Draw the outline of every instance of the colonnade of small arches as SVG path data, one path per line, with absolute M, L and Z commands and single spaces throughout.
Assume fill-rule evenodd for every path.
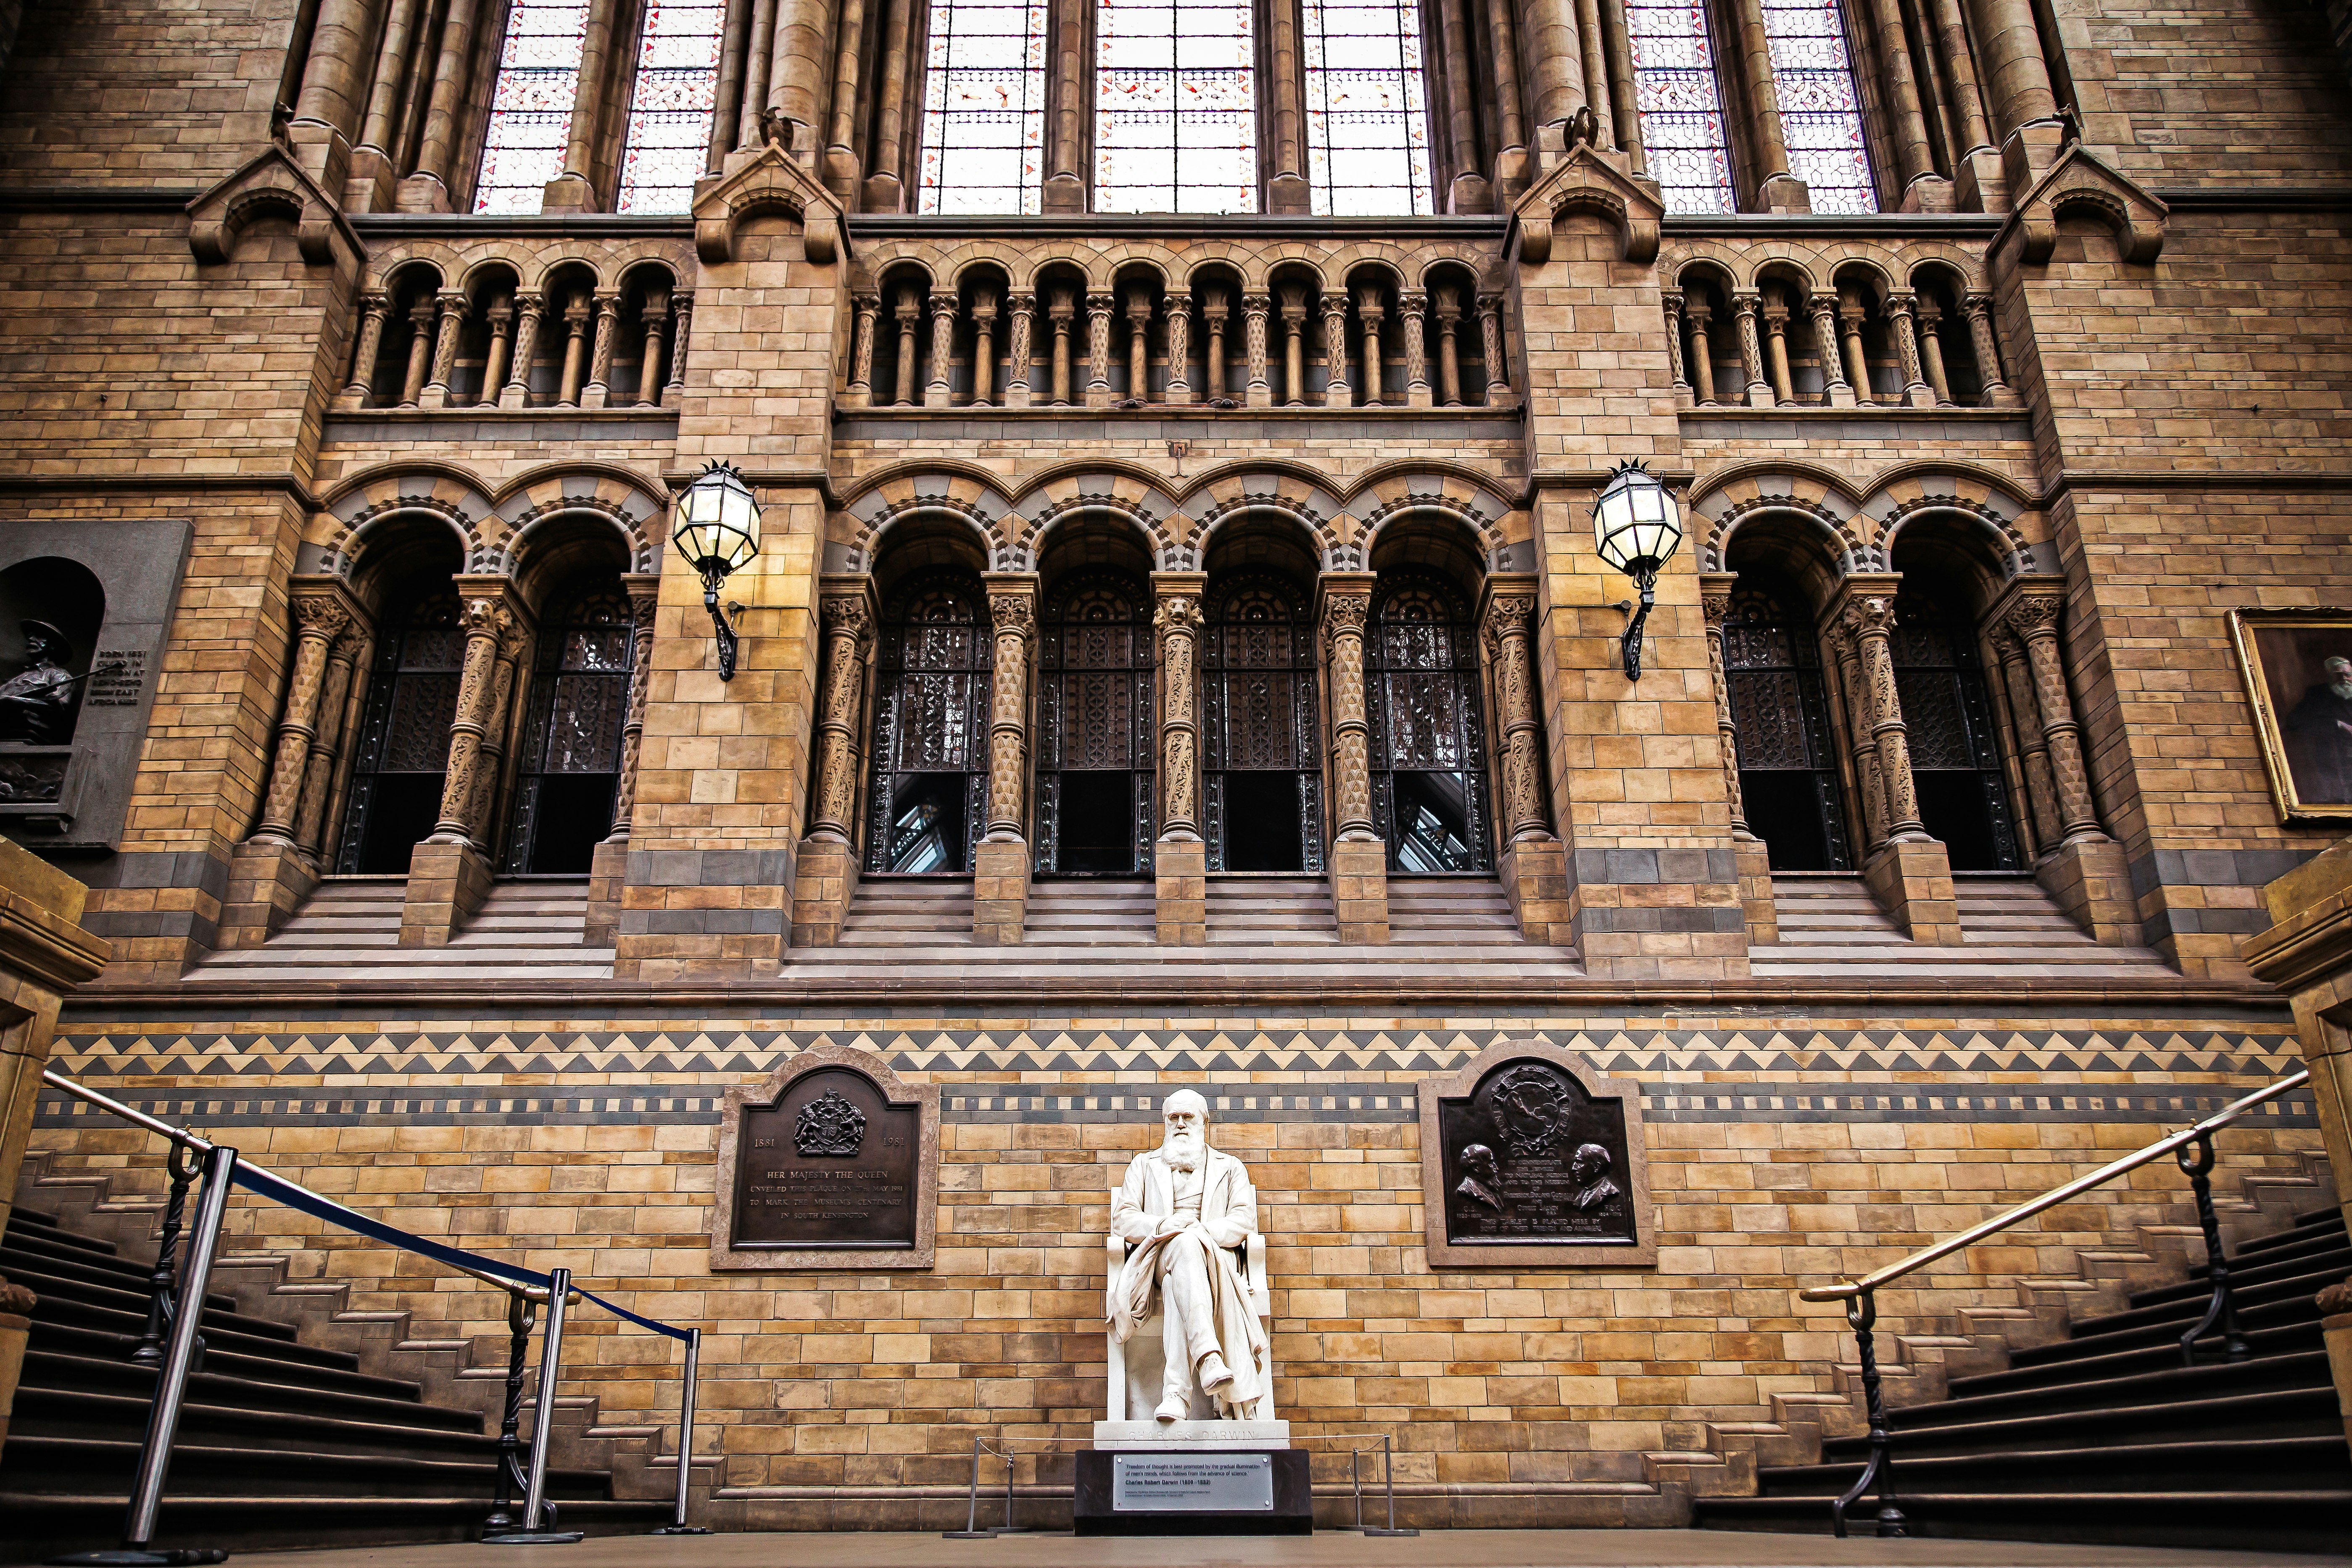
M 1452 407 L 1507 405 L 1512 398 L 1500 290 L 1486 286 L 1475 258 L 1355 257 L 1216 257 L 1179 268 L 1170 258 L 1022 259 L 999 256 L 878 258 L 869 263 L 870 284 L 856 291 L 844 398 L 851 406 L 1002 407 L 1196 405 L 1216 407 Z
M 675 258 L 574 257 L 552 261 L 499 255 L 485 258 L 410 257 L 384 266 L 360 295 L 352 358 L 337 405 L 341 408 L 675 408 L 683 390 L 693 300 Z
M 1977 259 L 1956 249 L 1898 257 L 1861 253 L 1853 247 L 1803 254 L 1786 247 L 1778 255 L 1706 247 L 1661 258 L 1661 273 L 1673 281 L 1662 293 L 1672 376 L 1678 402 L 1686 406 L 1742 405 L 1759 408 L 1808 406 L 2011 407 L 2019 405 L 1991 325 L 1992 302 Z

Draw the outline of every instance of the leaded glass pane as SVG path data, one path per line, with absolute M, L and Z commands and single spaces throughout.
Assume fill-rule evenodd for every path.
M 1736 211 L 1724 113 L 1703 0 L 1654 3 L 1626 0 L 1627 28 L 1635 73 L 1635 96 L 1644 152 L 1651 173 L 1659 182 L 1666 211 L 1676 213 Z
M 1864 215 L 1879 209 L 1864 140 L 1859 99 L 1837 0 L 1761 0 L 1790 173 L 1808 186 L 1812 212 Z
M 720 0 L 648 0 L 641 39 L 635 91 L 629 117 L 616 211 L 648 213 L 684 213 L 690 209 L 693 182 L 703 173 L 708 160 L 724 15 Z
M 587 13 L 586 0 L 513 0 L 492 100 L 474 208 L 477 213 L 536 214 L 541 210 L 544 186 L 562 174 L 577 92 Z
M 1095 204 L 1097 211 L 1254 212 L 1257 207 L 1254 26 L 1251 5 L 1233 0 L 1100 0 L 1098 8 L 1095 141 Z
M 1417 9 L 1403 0 L 1306 0 L 1304 10 L 1305 80 L 1311 208 L 1318 215 L 1366 216 L 1431 213 L 1433 207 L 1422 43 Z
M 919 179 L 919 211 L 929 214 L 1038 214 L 1041 203 L 1046 13 L 1043 0 L 1026 5 L 971 4 L 964 0 L 935 0 L 930 11 Z

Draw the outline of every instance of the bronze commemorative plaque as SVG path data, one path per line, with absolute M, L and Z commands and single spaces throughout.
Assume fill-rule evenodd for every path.
M 731 1089 L 722 1133 L 712 1256 L 714 1268 L 879 1268 L 928 1267 L 932 1246 L 931 1206 L 935 1199 L 937 1144 L 935 1088 L 901 1084 L 878 1059 L 843 1047 L 820 1047 L 803 1054 L 761 1088 Z

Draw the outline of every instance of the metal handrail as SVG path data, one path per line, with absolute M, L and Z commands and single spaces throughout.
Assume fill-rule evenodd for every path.
M 1882 1538 L 1903 1538 L 1909 1523 L 1897 1504 L 1892 1476 L 1892 1437 L 1874 1349 L 1875 1292 L 1886 1285 L 2170 1152 L 2189 1182 L 2205 1246 L 2211 1297 L 2203 1317 L 2179 1338 L 2184 1365 L 2195 1366 L 2198 1344 L 2218 1325 L 2224 1360 L 2234 1363 L 2251 1355 L 2251 1346 L 2239 1329 L 2231 1291 L 2231 1273 L 2209 1181 L 2214 1163 L 2213 1135 L 2255 1108 L 2309 1082 L 2309 1069 L 2303 1068 L 2242 1098 L 2204 1120 L 1858 1279 L 1800 1289 L 1800 1299 L 1809 1301 L 1843 1300 L 1854 1337 L 1865 1405 L 1870 1458 L 1854 1482 L 1831 1504 L 1833 1534 L 1846 1536 L 1846 1510 L 1874 1488 L 1877 1497 L 1876 1534 Z
M 643 1317 L 574 1285 L 571 1269 L 557 1266 L 545 1275 L 415 1234 L 369 1216 L 247 1161 L 228 1148 L 45 1068 L 46 1085 L 172 1142 L 172 1186 L 164 1214 L 161 1251 L 151 1284 L 151 1316 L 133 1359 L 159 1364 L 156 1392 L 119 1551 L 75 1554 L 59 1562 L 89 1563 L 93 1568 L 218 1563 L 228 1555 L 216 1548 L 159 1553 L 150 1547 L 188 1376 L 201 1361 L 203 1342 L 198 1331 L 229 1194 L 236 1185 L 354 1233 L 410 1251 L 509 1294 L 510 1352 L 499 1453 L 499 1481 L 483 1540 L 519 1544 L 577 1542 L 582 1534 L 542 1529 L 542 1518 L 555 1512 L 544 1491 L 566 1307 L 585 1299 L 620 1318 L 686 1344 L 674 1517 L 657 1534 L 708 1533 L 686 1522 L 701 1332 Z M 524 1465 L 518 1436 L 524 1357 L 535 1307 L 546 1311 L 538 1387 L 539 1412 Z M 176 1278 L 171 1264 L 184 1202 L 197 1173 L 179 1161 L 183 1149 L 201 1157 L 202 1178 L 196 1219 Z M 520 1520 L 509 1511 L 517 1482 L 525 1495 Z
M 2308 1069 L 2299 1069 L 2285 1078 L 2242 1098 L 2196 1124 L 2158 1140 L 2090 1173 L 2061 1184 L 2016 1207 L 1883 1268 L 1859 1280 L 1801 1289 L 1799 1298 L 1809 1302 L 1845 1300 L 1877 1289 L 1927 1265 L 1970 1247 L 2023 1220 L 2204 1138 L 2242 1117 L 2245 1112 L 2310 1081 Z

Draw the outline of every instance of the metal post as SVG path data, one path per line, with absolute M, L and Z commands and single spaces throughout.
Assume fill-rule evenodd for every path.
M 710 1533 L 707 1527 L 690 1526 L 687 1521 L 691 1457 L 698 1375 L 699 1328 L 688 1329 L 681 1398 L 681 1417 L 673 1523 L 650 1532 L 656 1535 L 699 1535 Z
M 1355 1525 L 1358 1531 L 1361 1532 L 1363 1529 L 1360 1465 L 1361 1449 L 1350 1447 L 1351 1480 L 1354 1500 Z
M 188 1150 L 177 1142 L 167 1143 L 167 1167 L 172 1181 L 161 1225 L 156 1263 L 150 1279 L 151 1297 L 147 1320 L 131 1359 L 144 1365 L 160 1363 L 176 1305 L 176 1253 L 183 1226 L 185 1200 L 196 1169 L 187 1161 Z
M 2219 1325 L 2223 1332 L 2223 1359 L 2234 1363 L 2249 1357 L 2251 1348 L 2240 1330 L 2232 1293 L 2230 1265 L 2225 1253 L 2211 1197 L 2210 1174 L 2216 1161 L 2210 1133 L 2200 1133 L 2194 1142 L 2174 1151 L 2181 1171 L 2189 1177 L 2205 1243 L 2212 1293 L 2208 1309 L 2199 1322 L 2183 1335 L 2179 1342 L 2185 1365 L 2196 1365 L 2195 1343 Z
M 1000 1532 L 992 1529 L 982 1529 L 977 1525 L 977 1496 L 982 1443 L 982 1438 L 975 1435 L 972 1445 L 971 1466 L 968 1494 L 967 1526 L 962 1531 L 942 1531 L 942 1538 L 955 1540 L 989 1539 Z
M 558 1531 L 541 1528 L 543 1514 L 552 1514 L 545 1497 L 545 1474 L 559 1381 L 566 1299 L 571 1289 L 571 1270 L 559 1267 L 551 1270 L 539 1374 L 536 1388 L 536 1409 L 530 1454 L 522 1530 L 486 1537 L 488 1542 L 506 1544 L 570 1543 L 583 1539 L 580 1531 Z
M 195 1222 L 191 1235 L 180 1300 L 192 1305 L 173 1316 L 131 1491 L 121 1549 L 78 1553 L 51 1560 L 58 1563 L 120 1568 L 169 1568 L 173 1565 L 224 1563 L 229 1554 L 223 1549 L 201 1549 L 158 1552 L 150 1548 L 191 1366 L 196 1352 L 197 1331 L 237 1159 L 236 1150 L 216 1144 L 206 1152 Z
M 520 1289 L 509 1289 L 509 1354 L 499 1446 L 493 1510 L 483 1524 L 484 1540 L 521 1528 L 511 1510 L 518 1491 L 525 1487 L 519 1427 L 526 1355 L 534 1313 L 530 1300 Z
M 1417 1528 L 1401 1528 L 1397 1527 L 1393 1482 L 1392 1435 L 1384 1433 L 1382 1436 L 1383 1479 L 1386 1499 L 1388 1522 L 1386 1528 L 1360 1527 L 1360 1533 L 1369 1536 L 1418 1536 Z M 1360 1502 L 1359 1502 L 1359 1516 L 1360 1521 Z
M 1875 1485 L 1879 1502 L 1875 1533 L 1881 1538 L 1904 1538 L 1908 1521 L 1896 1505 L 1891 1478 L 1891 1432 L 1887 1423 L 1872 1331 L 1875 1317 L 1874 1292 L 1866 1290 L 1848 1302 L 1847 1315 L 1856 1339 L 1868 1415 L 1870 1458 L 1853 1485 L 1832 1503 L 1833 1533 L 1840 1539 L 1845 1538 L 1845 1510 Z

